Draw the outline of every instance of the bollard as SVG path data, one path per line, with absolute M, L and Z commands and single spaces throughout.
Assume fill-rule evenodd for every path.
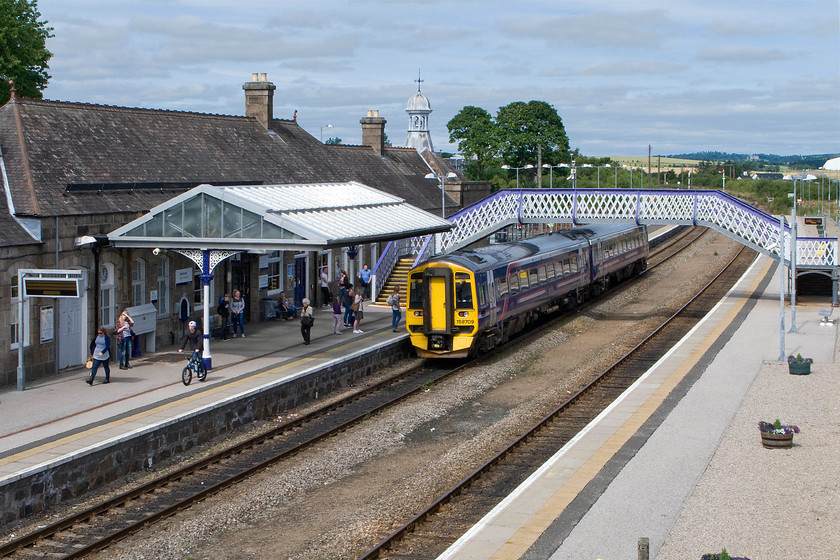
M 640 537 L 637 544 L 638 551 L 637 560 L 649 560 L 649 538 L 645 537 Z

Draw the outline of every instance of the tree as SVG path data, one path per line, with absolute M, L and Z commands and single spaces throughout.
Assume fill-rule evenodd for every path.
M 531 101 L 527 103 L 514 102 L 500 108 L 497 114 L 496 122 L 500 153 L 506 163 L 518 167 L 528 163 L 536 164 L 538 147 L 542 147 L 542 161 L 552 164 L 556 164 L 568 159 L 569 151 L 569 141 L 566 135 L 562 120 L 553 106 L 543 101 Z
M 482 179 L 485 171 L 497 153 L 496 128 L 489 113 L 482 108 L 471 106 L 465 106 L 446 125 L 450 133 L 449 142 L 458 142 L 458 149 L 466 159 L 469 170 L 467 175 L 474 179 Z
M 342 144 L 342 139 L 337 137 L 332 137 L 327 139 L 324 143 L 326 145 L 338 145 Z
M 53 28 L 46 26 L 46 21 L 37 21 L 42 16 L 37 9 L 37 0 L 0 0 L 0 79 L 0 105 L 6 104 L 10 97 L 10 87 L 9 80 L 13 80 L 16 91 L 21 96 L 33 98 L 42 98 L 41 92 L 51 77 L 47 72 L 48 62 L 53 54 L 45 47 L 46 39 L 52 37 Z

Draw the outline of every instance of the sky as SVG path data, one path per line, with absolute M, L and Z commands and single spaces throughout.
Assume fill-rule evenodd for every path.
M 262 0 L 38 0 L 37 7 L 55 35 L 47 41 L 51 79 L 43 93 L 45 99 L 243 116 L 245 109 L 243 86 L 254 72 L 265 73 L 275 86 L 274 118 L 293 118 L 315 138 L 341 137 L 343 144 L 361 144 L 360 119 L 373 109 L 387 120 L 386 133 L 393 146 L 404 146 L 409 120 L 404 107 L 420 85 L 432 108 L 429 123 L 435 150 L 454 151 L 445 124 L 465 106 L 481 107 L 495 117 L 499 107 L 518 101 L 540 100 L 552 104 L 562 119 L 572 148 L 587 156 L 633 156 L 662 155 L 702 151 L 742 153 L 803 154 L 840 153 L 840 0 L 564 0 L 542 1 L 484 0 Z

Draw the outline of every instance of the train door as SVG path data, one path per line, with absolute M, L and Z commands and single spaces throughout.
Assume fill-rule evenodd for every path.
M 427 268 L 424 272 L 424 282 L 427 292 L 427 296 L 425 299 L 424 324 L 425 332 L 450 333 L 452 324 L 452 305 L 451 296 L 453 292 L 452 283 L 452 271 L 446 268 Z

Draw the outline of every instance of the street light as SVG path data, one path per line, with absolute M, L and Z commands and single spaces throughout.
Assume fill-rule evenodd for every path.
M 323 142 L 323 132 L 324 128 L 331 128 L 335 127 L 331 124 L 327 124 L 320 127 L 320 139 L 322 144 Z
M 556 165 L 544 164 L 541 166 L 544 168 L 549 168 L 550 170 L 550 188 L 553 188 L 553 168 L 568 167 L 570 165 L 561 163 Z
M 442 203 L 441 212 L 442 218 L 445 218 L 445 192 L 444 187 L 445 179 L 450 178 L 457 178 L 457 173 L 449 172 L 444 176 L 439 175 L 433 172 L 426 175 L 425 174 L 425 178 L 430 179 L 435 179 L 439 180 L 440 184 L 441 193 L 442 199 Z
M 507 170 L 514 169 L 516 170 L 516 187 L 519 188 L 519 170 L 526 169 L 532 169 L 535 167 L 531 164 L 527 164 L 522 167 L 513 167 L 507 164 L 500 167 Z
M 597 166 L 598 170 L 597 181 L 597 185 L 599 189 L 600 187 L 600 168 L 604 167 L 605 168 L 610 168 L 614 167 L 610 164 L 606 164 L 602 166 Z M 617 188 L 617 166 L 615 169 L 615 188 Z

